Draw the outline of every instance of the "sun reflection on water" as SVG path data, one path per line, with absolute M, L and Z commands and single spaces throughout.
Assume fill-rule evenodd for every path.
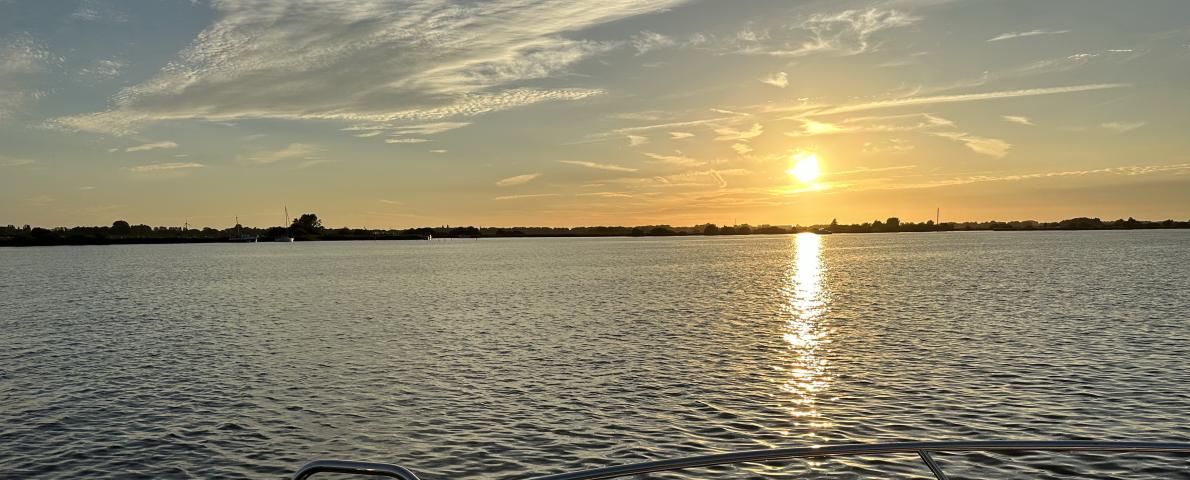
M 810 232 L 794 236 L 794 263 L 790 269 L 788 282 L 782 290 L 784 297 L 783 312 L 786 319 L 783 336 L 789 351 L 786 363 L 780 366 L 789 373 L 781 389 L 791 396 L 789 411 L 796 420 L 796 426 L 810 431 L 809 436 L 816 436 L 816 431 L 830 426 L 829 422 L 822 418 L 817 405 L 818 398 L 830 384 L 829 364 L 822 352 L 831 341 L 830 337 L 831 329 L 825 324 L 824 315 L 828 306 L 828 297 L 824 291 L 823 280 L 824 267 L 821 250 L 821 237 Z

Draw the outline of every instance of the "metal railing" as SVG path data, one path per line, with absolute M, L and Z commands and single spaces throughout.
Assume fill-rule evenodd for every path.
M 1190 453 L 1190 443 L 1116 442 L 1094 441 L 962 441 L 958 442 L 918 442 L 795 447 L 747 451 L 672 459 L 613 466 L 537 477 L 529 480 L 600 480 L 633 475 L 732 464 L 820 457 L 897 454 L 917 454 L 938 480 L 949 480 L 931 454 L 939 452 L 1102 452 L 1129 453 Z M 412 472 L 399 466 L 385 464 L 323 460 L 307 464 L 294 475 L 294 480 L 304 480 L 316 473 L 329 472 L 383 476 L 405 480 L 419 480 Z

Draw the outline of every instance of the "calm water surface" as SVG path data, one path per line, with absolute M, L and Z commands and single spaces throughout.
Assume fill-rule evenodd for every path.
M 308 460 L 328 457 L 401 463 L 432 479 L 504 479 L 648 459 L 780 446 L 914 440 L 1025 439 L 1190 440 L 1190 232 L 984 233 L 614 239 L 525 239 L 462 241 L 0 248 L 0 478 L 279 478 Z M 955 478 L 1190 478 L 1187 457 L 1019 456 L 942 456 Z M 699 478 L 922 478 L 929 473 L 910 456 L 749 466 L 687 475 Z

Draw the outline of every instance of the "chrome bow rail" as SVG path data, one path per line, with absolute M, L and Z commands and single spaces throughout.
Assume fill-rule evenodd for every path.
M 1190 443 L 1115 442 L 1095 441 L 965 441 L 961 442 L 918 442 L 797 447 L 747 451 L 673 459 L 622 465 L 537 477 L 529 480 L 600 480 L 632 475 L 711 466 L 817 457 L 893 454 L 917 454 L 938 480 L 949 480 L 931 454 L 938 452 L 1028 452 L 1033 451 L 1072 452 L 1157 453 L 1190 453 Z M 315 473 L 328 472 L 382 476 L 407 480 L 418 480 L 417 476 L 405 468 L 387 464 L 323 460 L 309 463 L 294 475 L 294 480 L 305 480 Z

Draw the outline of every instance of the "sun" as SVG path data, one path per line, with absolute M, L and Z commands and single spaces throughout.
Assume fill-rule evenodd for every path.
M 795 153 L 790 160 L 795 163 L 785 172 L 803 183 L 810 183 L 819 178 L 821 173 L 817 156 L 815 153 L 804 152 Z

